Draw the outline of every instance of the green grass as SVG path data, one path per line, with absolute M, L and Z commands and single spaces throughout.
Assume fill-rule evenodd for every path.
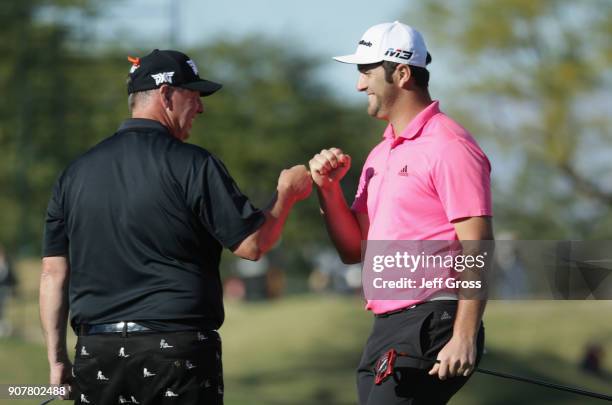
M 226 324 L 221 330 L 224 343 L 226 404 L 355 404 L 354 369 L 359 360 L 361 348 L 365 342 L 370 324 L 370 317 L 363 311 L 359 300 L 334 297 L 305 296 L 288 299 L 270 304 L 246 305 L 233 305 L 228 307 Z
M 365 312 L 360 298 L 321 295 L 306 295 L 287 298 L 278 301 L 253 304 L 228 303 L 226 321 L 222 330 L 227 405 L 310 405 L 315 404 L 336 405 L 356 403 L 354 370 L 357 364 L 371 324 L 371 315 Z M 612 301 L 534 302 L 490 302 L 486 314 L 486 354 L 480 366 L 612 394 Z M 18 331 L 28 339 L 0 339 L 0 383 L 45 383 L 47 378 L 46 355 L 41 343 L 36 304 L 28 300 L 12 307 L 12 316 L 18 316 Z M 604 402 L 489 376 L 476 374 L 468 384 L 450 403 L 457 405 L 514 404 L 598 404 Z M 604 380 L 584 374 L 578 366 L 585 344 L 593 341 L 602 342 L 607 356 L 604 363 L 609 377 Z M 30 284 L 36 282 L 38 274 L 29 271 Z M 23 401 L 16 404 L 36 404 L 41 401 Z M 30 285 L 28 297 L 35 288 Z M 0 400 L 0 404 L 12 403 Z
M 48 384 L 48 368 L 46 358 L 46 352 L 41 344 L 30 343 L 14 339 L 0 339 L 0 384 Z M 0 399 L 0 404 L 4 405 L 6 404 L 29 405 L 38 404 L 43 400 L 16 400 Z

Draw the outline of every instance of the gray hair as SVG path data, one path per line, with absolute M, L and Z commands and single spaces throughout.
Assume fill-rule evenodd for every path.
M 135 107 L 140 104 L 146 104 L 154 93 L 155 93 L 157 89 L 151 89 L 153 90 L 142 91 L 134 93 L 129 94 L 128 99 L 128 109 L 130 114 L 132 114 Z

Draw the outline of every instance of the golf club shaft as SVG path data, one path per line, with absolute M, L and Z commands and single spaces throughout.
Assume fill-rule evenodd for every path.
M 570 387 L 545 381 L 505 373 L 476 367 L 474 371 L 502 378 L 510 379 L 559 390 L 608 401 L 612 401 L 612 396 L 589 391 L 578 388 Z M 410 355 L 403 353 L 398 353 L 399 355 L 433 363 L 440 363 L 440 361 L 423 357 Z
M 612 396 L 589 391 L 578 388 L 571 387 L 535 379 L 494 371 L 481 368 L 476 368 L 475 371 L 485 374 L 496 376 L 502 378 L 511 379 L 559 390 L 596 398 L 609 401 L 612 401 Z

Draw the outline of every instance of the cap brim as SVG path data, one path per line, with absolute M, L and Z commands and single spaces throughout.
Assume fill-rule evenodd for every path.
M 200 91 L 200 96 L 203 97 L 211 95 L 223 87 L 221 84 L 207 80 L 201 80 L 199 81 L 193 82 L 181 85 L 180 87 L 192 90 Z
M 351 55 L 346 55 L 333 57 L 333 59 L 337 61 L 342 63 L 353 64 L 368 64 L 381 62 L 383 59 L 367 55 L 349 54 Z

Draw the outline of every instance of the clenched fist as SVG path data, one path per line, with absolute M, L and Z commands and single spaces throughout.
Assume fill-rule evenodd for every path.
M 308 197 L 312 190 L 312 179 L 308 170 L 305 165 L 297 165 L 281 171 L 278 182 L 278 188 L 279 192 L 287 193 L 288 196 L 298 201 L 302 200 Z
M 340 149 L 333 147 L 332 148 L 323 150 L 312 158 L 309 163 L 312 178 L 319 188 L 325 188 L 329 186 L 333 183 L 339 182 L 345 175 L 350 168 L 351 160 L 350 156 L 348 154 L 344 154 Z

